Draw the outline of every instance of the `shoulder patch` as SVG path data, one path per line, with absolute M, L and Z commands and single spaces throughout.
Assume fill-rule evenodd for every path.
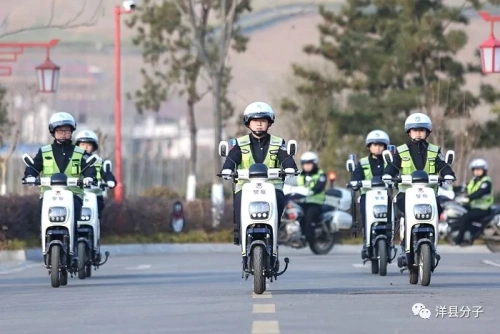
M 325 182 L 326 180 L 326 179 L 325 175 L 321 175 L 319 179 L 320 182 Z
M 445 159 L 445 158 L 443 154 L 442 153 L 441 151 L 438 155 L 438 158 L 442 160 L 443 162 Z
M 485 182 L 483 182 L 480 187 L 482 189 L 484 189 L 488 187 L 488 184 Z

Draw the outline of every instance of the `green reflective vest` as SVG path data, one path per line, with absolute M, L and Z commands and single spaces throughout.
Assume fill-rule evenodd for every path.
M 484 196 L 480 198 L 473 200 L 469 202 L 469 206 L 473 209 L 477 209 L 486 210 L 490 209 L 494 202 L 494 196 L 493 187 L 491 187 L 490 194 Z M 487 181 L 492 182 L 491 178 L 488 176 L 483 176 L 480 180 L 475 183 L 473 178 L 467 185 L 467 194 L 469 195 L 479 190 L 482 184 Z
M 370 180 L 374 177 L 373 176 L 371 168 L 369 161 L 369 157 L 365 157 L 359 160 L 360 164 L 363 170 L 365 180 Z M 365 194 L 367 193 L 369 189 L 363 188 L 361 188 L 361 194 Z M 384 163 L 384 167 L 387 167 L 387 165 L 388 164 Z
M 41 148 L 43 163 L 43 168 L 41 172 L 41 177 L 49 177 L 57 173 L 61 173 L 57 164 L 54 157 L 52 149 L 52 145 L 48 145 Z M 81 164 L 85 151 L 77 146 L 74 146 L 74 150 L 72 155 L 71 160 L 68 164 L 64 172 L 68 177 L 75 178 L 79 178 L 81 173 Z M 80 187 L 76 186 L 72 186 L 67 188 L 75 194 L 82 196 L 84 192 Z M 42 196 L 45 191 L 51 189 L 48 187 L 41 187 Z
M 304 202 L 307 203 L 311 203 L 316 204 L 323 205 L 325 201 L 325 192 L 324 190 L 320 192 L 311 196 L 307 196 Z M 307 186 L 308 189 L 313 189 L 322 175 L 325 173 L 321 170 L 317 170 L 319 171 L 315 174 L 310 176 L 312 179 Z M 300 186 L 304 186 L 305 184 L 305 180 L 306 176 L 304 175 L 299 175 L 297 178 L 297 185 Z
M 241 162 L 237 169 L 249 169 L 251 165 L 255 163 L 252 153 L 251 148 L 251 143 L 249 135 L 245 135 L 237 139 L 238 146 L 240 147 L 241 153 Z M 279 150 L 283 143 L 283 139 L 279 137 L 271 135 L 270 142 L 267 154 L 265 159 L 263 163 L 269 168 L 279 168 L 278 154 Z M 241 190 L 243 184 L 249 182 L 245 180 L 238 180 L 235 189 L 235 193 Z M 282 180 L 270 180 L 269 182 L 274 184 L 276 189 L 282 189 Z
M 397 151 L 401 158 L 401 164 L 400 175 L 410 175 L 417 170 L 413 162 L 408 146 L 405 144 L 397 147 Z M 438 157 L 439 147 L 435 145 L 429 143 L 427 151 L 427 160 L 425 166 L 423 170 L 430 175 L 437 175 L 436 166 L 436 158 Z M 398 187 L 400 192 L 404 192 L 411 186 L 399 184 Z M 437 192 L 437 185 L 432 186 Z
M 100 183 L 102 178 L 101 177 L 102 164 L 102 160 L 100 160 L 95 164 L 96 172 L 96 177 L 98 184 Z M 86 190 L 96 194 L 98 196 L 103 196 L 103 191 L 100 187 L 96 187 L 92 186 L 93 187 Z

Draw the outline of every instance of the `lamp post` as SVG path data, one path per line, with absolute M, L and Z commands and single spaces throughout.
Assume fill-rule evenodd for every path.
M 115 194 L 115 200 L 120 204 L 123 200 L 122 168 L 121 139 L 122 141 L 121 128 L 121 37 L 121 21 L 120 19 L 122 14 L 128 14 L 132 12 L 132 9 L 126 9 L 117 5 L 114 9 L 115 32 L 114 36 L 115 48 L 115 142 L 116 176 L 117 183 L 114 194 Z
M 50 59 L 50 49 L 54 47 L 59 43 L 59 39 L 54 39 L 46 43 L 34 42 L 0 42 L 0 55 L 6 56 L 0 59 L 0 63 L 16 62 L 18 55 L 23 54 L 26 48 L 46 48 L 46 60 L 35 68 L 37 76 L 38 91 L 42 93 L 53 93 L 57 92 L 60 72 L 60 67 L 53 63 Z M 8 65 L 2 65 L 0 68 L 0 76 L 12 76 L 12 67 Z
M 480 46 L 481 63 L 482 69 L 483 74 L 500 73 L 500 41 L 496 40 L 494 33 L 494 22 L 500 22 L 500 16 L 492 16 L 488 13 L 483 11 L 484 12 L 479 12 L 480 16 L 487 22 L 490 22 L 490 34 L 487 40 L 484 41 Z

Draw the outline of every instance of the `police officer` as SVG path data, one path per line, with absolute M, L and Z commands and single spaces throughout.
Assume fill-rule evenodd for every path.
M 422 113 L 416 113 L 407 117 L 405 124 L 405 131 L 410 138 L 407 143 L 397 147 L 396 153 L 393 157 L 393 163 L 387 165 L 384 171 L 383 181 L 391 183 L 390 179 L 398 175 L 410 175 L 417 170 L 422 170 L 426 172 L 430 175 L 435 175 L 439 172 L 446 183 L 452 183 L 455 179 L 455 174 L 449 165 L 447 165 L 441 152 L 438 146 L 427 142 L 428 137 L 432 131 L 432 122 L 428 116 Z M 398 185 L 399 191 L 397 198 L 397 207 L 404 215 L 405 211 L 405 190 L 409 187 L 402 184 Z M 403 261 L 407 260 L 405 255 L 404 238 L 401 241 Z M 438 204 L 438 217 L 442 211 L 442 207 Z
M 49 121 L 49 132 L 54 138 L 54 142 L 50 145 L 44 146 L 39 150 L 34 159 L 34 167 L 35 171 L 30 167 L 26 167 L 23 180 L 29 183 L 35 182 L 37 173 L 36 171 L 40 171 L 40 176 L 49 177 L 54 174 L 62 172 L 69 177 L 77 178 L 83 176 L 83 181 L 84 185 L 89 186 L 94 180 L 96 176 L 96 172 L 95 167 L 87 167 L 85 160 L 89 157 L 84 150 L 72 144 L 71 138 L 72 134 L 76 129 L 76 122 L 70 113 L 60 112 L 53 115 Z M 72 191 L 74 195 L 74 219 L 75 231 L 77 230 L 77 222 L 81 215 L 81 210 L 83 203 L 83 189 L 76 187 L 68 187 L 68 190 Z M 42 203 L 43 194 L 48 188 L 42 186 L 40 200 L 40 211 Z M 73 252 L 76 254 L 76 241 L 77 235 L 75 232 L 74 248 Z
M 78 133 L 75 138 L 75 144 L 86 151 L 87 154 L 95 154 L 99 147 L 98 144 L 98 138 L 96 133 L 89 130 L 85 130 Z M 96 173 L 96 177 L 98 182 L 104 181 L 111 190 L 116 186 L 116 180 L 112 172 L 110 171 L 107 172 L 102 169 L 102 160 L 100 159 L 95 165 Z M 98 185 L 97 187 L 93 186 L 91 192 L 95 193 L 97 198 L 98 210 L 98 216 L 100 220 L 102 212 L 105 206 L 103 195 L 103 191 Z
M 382 176 L 384 171 L 385 165 L 383 160 L 382 153 L 387 148 L 390 143 L 390 139 L 387 133 L 381 130 L 373 130 L 366 137 L 365 143 L 370 153 L 369 155 L 361 159 L 355 169 L 352 176 L 352 180 L 356 185 L 359 181 L 366 180 L 370 180 L 375 176 Z M 361 188 L 360 205 L 360 209 L 362 220 L 362 226 L 365 227 L 366 211 L 365 204 L 366 206 L 366 192 L 369 190 Z M 362 259 L 368 258 L 366 240 L 366 233 L 363 233 L 363 244 Z M 352 227 L 356 232 L 360 228 L 357 226 Z
M 488 165 L 484 159 L 475 159 L 470 163 L 469 167 L 472 171 L 473 177 L 466 187 L 467 193 L 465 204 L 467 203 L 468 212 L 461 217 L 460 222 L 460 229 L 458 234 L 454 241 L 458 245 L 462 243 L 464 234 L 471 226 L 473 222 L 478 222 L 485 218 L 490 214 L 492 206 L 494 202 L 494 193 L 491 178 L 487 175 Z M 474 242 L 471 239 L 471 244 Z
M 223 178 L 230 179 L 229 175 L 236 169 L 248 169 L 253 163 L 264 163 L 269 168 L 279 168 L 282 163 L 284 168 L 292 168 L 297 172 L 297 167 L 294 160 L 287 153 L 284 139 L 267 133 L 269 128 L 275 121 L 275 115 L 273 110 L 269 104 L 262 102 L 253 102 L 247 106 L 244 112 L 243 119 L 245 125 L 251 132 L 247 135 L 237 138 L 236 143 L 230 151 L 220 173 L 227 175 Z M 241 197 L 241 191 L 242 184 L 246 181 L 240 180 L 236 185 L 233 207 L 235 214 L 235 219 L 234 244 L 240 245 L 240 235 Z M 279 222 L 284 209 L 285 199 L 282 190 L 282 184 L 281 180 L 274 181 L 275 182 Z
M 302 224 L 302 231 L 309 241 L 313 236 L 313 234 L 315 223 L 321 214 L 321 208 L 325 201 L 325 191 L 327 180 L 325 173 L 318 166 L 319 159 L 316 153 L 310 151 L 305 153 L 300 157 L 300 162 L 302 166 L 302 170 L 297 179 L 297 185 L 309 187 L 309 195 L 306 197 L 305 202 L 299 203 L 304 210 L 305 215 Z

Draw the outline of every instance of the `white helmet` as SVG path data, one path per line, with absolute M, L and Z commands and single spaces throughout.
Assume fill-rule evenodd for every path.
M 405 132 L 407 132 L 412 129 L 423 128 L 429 131 L 430 132 L 432 132 L 432 122 L 428 116 L 422 113 L 416 113 L 407 117 L 406 121 L 405 122 Z
M 388 134 L 385 132 L 381 130 L 373 130 L 367 135 L 365 143 L 367 147 L 368 146 L 373 143 L 381 143 L 387 146 L 390 144 L 390 140 Z
M 72 131 L 76 131 L 76 122 L 72 115 L 68 113 L 64 112 L 59 112 L 51 116 L 51 117 L 49 121 L 49 132 L 53 135 L 56 128 L 62 126 L 70 126 Z
M 488 170 L 488 164 L 486 161 L 486 160 L 479 158 L 480 159 L 475 159 L 472 161 L 471 162 L 469 166 L 469 169 L 473 170 L 474 169 L 482 169 L 486 171 Z
M 75 138 L 75 145 L 79 145 L 79 144 L 84 142 L 88 143 L 92 143 L 94 147 L 94 150 L 98 150 L 98 138 L 95 132 L 94 132 L 90 130 L 85 130 L 78 133 Z
M 273 124 L 275 120 L 275 115 L 273 110 L 269 104 L 262 102 L 254 102 L 245 107 L 243 118 L 245 126 L 249 126 L 248 125 L 251 119 L 260 119 L 264 118 L 268 120 L 270 124 Z
M 303 153 L 300 159 L 301 164 L 308 163 L 312 163 L 316 165 L 317 165 L 319 160 L 317 154 L 313 152 L 309 151 L 304 153 Z

